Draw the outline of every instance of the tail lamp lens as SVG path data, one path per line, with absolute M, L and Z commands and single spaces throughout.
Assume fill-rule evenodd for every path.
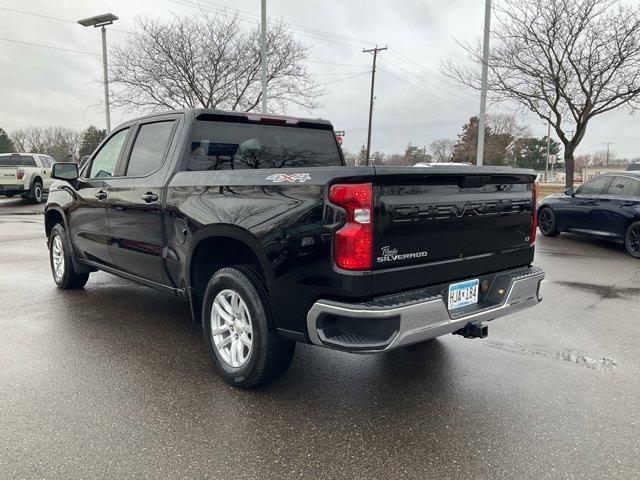
M 329 198 L 332 203 L 345 209 L 347 218 L 345 225 L 336 232 L 334 238 L 334 259 L 337 267 L 347 270 L 371 270 L 372 262 L 373 234 L 373 218 L 372 183 L 366 183 L 362 184 L 341 184 L 333 185 L 330 189 Z
M 16 172 L 16 178 L 17 180 L 21 180 L 24 178 L 25 172 L 23 169 L 17 169 Z
M 530 239 L 530 243 L 533 244 L 535 243 L 537 232 L 538 217 L 537 208 L 537 203 L 539 191 L 539 186 L 537 182 L 534 182 L 532 189 L 532 229 Z

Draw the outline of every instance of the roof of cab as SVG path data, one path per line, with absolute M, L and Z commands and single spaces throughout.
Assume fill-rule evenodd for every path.
M 169 110 L 147 115 L 129 120 L 122 123 L 125 124 L 133 123 L 141 120 L 157 118 L 162 116 L 182 113 L 191 116 L 196 119 L 206 117 L 235 117 L 242 118 L 247 120 L 251 117 L 266 117 L 279 119 L 292 120 L 297 123 L 314 124 L 332 127 L 331 122 L 327 120 L 318 118 L 315 119 L 289 116 L 276 114 L 264 114 L 257 112 L 248 112 L 228 111 L 217 109 L 192 108 L 187 109 Z

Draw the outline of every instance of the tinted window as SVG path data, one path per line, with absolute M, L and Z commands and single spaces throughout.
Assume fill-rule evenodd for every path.
M 324 130 L 285 126 L 257 124 L 229 123 L 213 121 L 198 121 L 195 130 L 187 170 L 213 170 L 335 166 L 341 166 L 342 164 L 334 134 L 331 130 Z
M 34 157 L 30 156 L 21 156 L 20 163 L 21 166 L 30 167 L 37 167 Z
M 129 129 L 127 128 L 113 135 L 103 146 L 94 158 L 89 173 L 88 178 L 101 178 L 113 176 L 119 156 L 126 138 Z
M 577 190 L 576 194 L 587 195 L 594 195 L 601 194 L 612 177 L 607 176 L 602 177 L 598 177 L 594 179 L 589 181 L 582 186 Z
M 166 151 L 170 141 L 173 126 L 173 122 L 159 122 L 142 125 L 139 130 L 129 158 L 126 175 L 129 176 L 142 176 L 147 175 L 155 171 L 162 165 Z
M 50 168 L 51 165 L 50 164 L 48 158 L 44 156 L 41 156 L 39 157 L 43 168 Z
M 640 196 L 640 181 L 629 177 L 614 177 L 612 182 L 607 189 L 606 194 L 611 195 L 634 196 Z
M 0 166 L 18 166 L 20 161 L 20 157 L 18 156 L 12 156 L 6 155 L 8 156 L 0 156 Z

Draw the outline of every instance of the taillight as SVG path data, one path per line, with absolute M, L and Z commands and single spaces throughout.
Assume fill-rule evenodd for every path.
M 536 239 L 538 218 L 537 209 L 537 202 L 539 186 L 537 182 L 534 182 L 532 188 L 532 229 L 530 239 L 530 243 L 534 244 Z
M 346 224 L 335 233 L 334 240 L 334 259 L 337 267 L 347 270 L 370 270 L 372 265 L 373 218 L 372 183 L 367 183 L 361 184 L 338 184 L 330 187 L 329 200 L 333 203 L 345 209 L 347 218 Z
M 17 180 L 21 180 L 23 179 L 25 174 L 25 170 L 21 169 L 17 169 L 16 172 L 16 178 Z

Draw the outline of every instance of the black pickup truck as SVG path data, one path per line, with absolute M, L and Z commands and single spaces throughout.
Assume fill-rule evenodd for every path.
M 45 213 L 45 225 L 54 282 L 62 289 L 83 288 L 91 271 L 102 270 L 164 291 L 190 303 L 194 321 L 201 322 L 214 365 L 225 381 L 244 389 L 266 384 L 281 375 L 291 363 L 297 341 L 358 353 L 383 352 L 453 332 L 470 338 L 487 336 L 486 321 L 538 304 L 543 271 L 532 265 L 534 259 L 536 187 L 533 171 L 499 167 L 347 167 L 329 121 L 192 109 L 144 117 L 121 125 L 108 136 L 81 169 L 70 163 L 55 163 L 51 174 L 57 180 L 51 187 Z

